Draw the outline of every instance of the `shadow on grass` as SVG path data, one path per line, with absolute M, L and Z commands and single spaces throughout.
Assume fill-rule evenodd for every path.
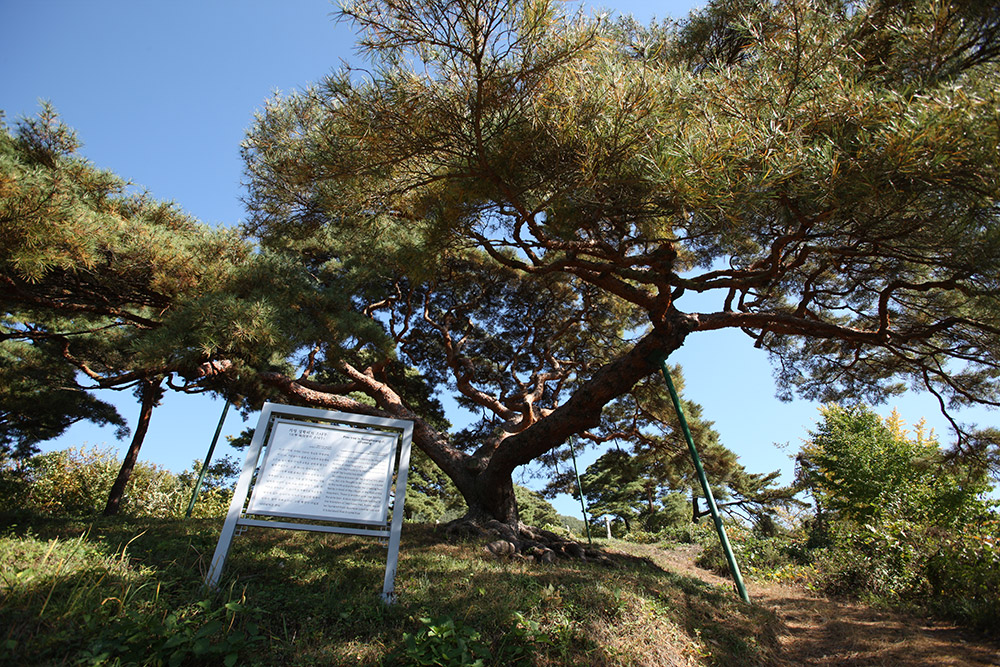
M 796 596 L 771 598 L 770 604 L 780 611 L 788 624 L 786 629 L 788 650 L 798 658 L 800 664 L 832 664 L 830 656 L 837 656 L 837 665 L 872 665 L 929 667 L 943 665 L 1000 665 L 1000 644 L 957 627 L 898 612 L 888 612 L 863 605 L 822 598 Z
M 235 539 L 218 593 L 207 593 L 201 586 L 221 528 L 221 520 L 126 519 L 30 520 L 21 519 L 0 524 L 0 534 L 17 543 L 34 542 L 34 554 L 4 565 L 5 593 L 11 602 L 0 607 L 0 625 L 18 655 L 64 656 L 71 664 L 94 641 L 72 608 L 73 590 L 87 589 L 87 603 L 112 623 L 129 614 L 146 614 L 154 620 L 207 597 L 218 608 L 236 600 L 255 610 L 253 619 L 265 640 L 239 660 L 264 664 L 408 664 L 413 655 L 438 649 L 441 642 L 464 640 L 478 645 L 492 657 L 485 664 L 556 665 L 698 664 L 724 665 L 773 664 L 777 622 L 772 612 L 741 603 L 726 592 L 693 578 L 663 570 L 646 558 L 615 556 L 612 568 L 595 562 L 563 561 L 546 565 L 492 558 L 477 541 L 450 543 L 433 526 L 405 525 L 396 582 L 398 603 L 387 607 L 379 600 L 385 568 L 386 547 L 365 538 L 253 528 Z M 38 564 L 38 553 L 54 540 L 74 540 L 84 533 L 94 552 L 88 567 L 57 574 L 50 564 Z M 425 619 L 450 619 L 458 630 L 454 639 L 427 632 L 434 623 Z M 36 590 L 17 584 L 17 576 L 28 571 L 37 572 Z M 116 558 L 124 569 L 114 576 L 94 576 Z M 40 593 L 48 586 L 53 590 L 49 606 L 43 612 Z M 125 590 L 134 592 L 127 600 L 103 602 Z M 15 630 L 8 621 L 21 619 Z

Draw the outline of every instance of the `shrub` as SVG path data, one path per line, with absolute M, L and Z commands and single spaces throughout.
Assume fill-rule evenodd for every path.
M 805 548 L 805 537 L 800 535 L 795 531 L 780 531 L 772 535 L 766 535 L 756 529 L 751 529 L 738 525 L 728 525 L 727 534 L 736 559 L 742 573 L 751 576 L 770 579 L 785 578 L 793 571 L 798 576 L 802 567 L 810 564 L 813 555 Z M 696 561 L 699 566 L 722 575 L 729 575 L 729 566 L 714 529 L 709 537 L 704 538 L 704 549 Z
M 672 542 L 684 544 L 691 544 L 696 542 L 699 536 L 698 525 L 689 521 L 685 524 L 673 526 L 666 528 L 660 532 L 661 541 L 666 542 Z
M 839 528 L 835 548 L 824 549 L 821 553 L 815 585 L 828 594 L 876 598 L 891 602 L 912 602 L 925 605 L 940 615 L 956 619 L 978 628 L 994 632 L 1000 630 L 1000 521 L 993 517 L 979 525 L 966 525 L 956 529 L 920 526 L 911 522 L 898 521 Z
M 37 455 L 19 462 L 5 461 L 0 469 L 0 500 L 6 508 L 14 508 L 44 516 L 85 516 L 102 512 L 121 464 L 109 448 L 86 448 L 73 448 Z M 122 514 L 133 516 L 179 517 L 185 514 L 198 474 L 190 471 L 176 475 L 160 466 L 139 461 L 135 467 L 126 490 L 121 510 Z M 227 485 L 232 466 L 227 458 L 212 465 L 193 515 L 200 517 L 221 516 L 227 511 L 232 491 Z
M 90 448 L 71 448 L 33 456 L 26 460 L 16 476 L 20 496 L 23 500 L 22 508 L 45 516 L 93 514 L 103 509 L 118 470 L 119 465 L 110 449 Z
M 1000 634 L 1000 520 L 995 518 L 978 527 L 970 526 L 961 531 L 939 536 L 935 551 L 926 564 L 928 582 L 931 589 L 931 605 L 938 613 L 965 621 L 980 629 Z
M 657 543 L 663 540 L 662 535 L 657 532 L 652 532 L 640 529 L 633 529 L 624 535 L 624 540 L 641 544 L 652 544 Z
M 714 545 L 704 545 L 702 550 L 695 562 L 700 567 L 720 575 L 727 575 L 729 572 L 728 564 L 720 544 Z
M 816 587 L 829 594 L 865 597 L 884 602 L 914 604 L 983 628 L 996 629 L 1000 622 L 1000 566 L 996 504 L 987 499 L 991 483 L 982 465 L 959 456 L 945 456 L 932 432 L 927 435 L 919 423 L 912 437 L 896 413 L 884 420 L 863 405 L 846 408 L 831 405 L 823 409 L 824 419 L 798 456 L 798 478 L 816 500 L 816 516 L 810 527 L 812 545 L 818 546 Z

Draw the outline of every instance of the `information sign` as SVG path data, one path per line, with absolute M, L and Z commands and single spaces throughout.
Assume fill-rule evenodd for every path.
M 395 599 L 394 581 L 397 564 L 413 427 L 411 421 L 292 406 L 264 403 L 206 579 L 206 586 L 217 587 L 230 547 L 238 528 L 253 527 L 312 531 L 374 537 L 387 540 L 388 551 L 382 598 L 389 604 Z M 395 467 L 396 475 L 391 527 L 386 525 Z M 321 524 L 272 520 L 266 516 L 325 522 Z M 263 463 L 257 465 L 266 438 L 267 447 Z
M 276 420 L 247 510 L 248 514 L 267 515 L 369 524 L 384 524 L 387 517 L 389 493 L 397 439 L 396 434 L 312 424 L 300 421 Z

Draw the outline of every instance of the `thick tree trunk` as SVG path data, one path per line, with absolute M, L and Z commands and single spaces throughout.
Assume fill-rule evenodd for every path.
M 495 520 L 513 527 L 519 526 L 520 522 L 512 478 L 496 478 L 485 484 L 483 475 L 478 475 L 475 479 L 475 494 L 473 498 L 465 497 L 469 510 L 464 518 L 480 524 L 491 520 Z
M 694 327 L 694 320 L 682 314 L 677 314 L 677 320 L 665 331 L 652 332 L 639 341 L 630 351 L 599 369 L 568 401 L 528 428 L 505 439 L 491 456 L 486 466 L 476 477 L 477 495 L 483 507 L 497 520 L 509 524 L 516 521 L 516 504 L 513 499 L 512 475 L 515 468 L 531 461 L 561 444 L 573 435 L 600 424 L 602 409 L 611 401 L 630 390 L 638 381 L 658 370 L 660 361 L 682 345 L 687 334 Z M 515 518 L 511 517 L 509 506 L 513 507 Z M 510 499 L 506 496 L 509 484 Z
M 563 443 L 570 437 L 600 424 L 602 411 L 607 404 L 630 390 L 638 381 L 659 370 L 660 362 L 681 346 L 689 332 L 697 326 L 697 318 L 677 312 L 671 323 L 644 336 L 632 349 L 598 369 L 567 401 L 528 428 L 505 439 L 491 457 L 489 464 L 483 474 L 498 479 L 509 477 L 518 466 L 526 464 Z
M 112 516 L 118 514 L 124 495 L 125 489 L 136 464 L 140 450 L 147 432 L 152 412 L 160 397 L 160 380 L 143 380 L 140 386 L 140 402 L 141 406 L 139 418 L 131 443 L 116 479 L 111 489 L 106 506 L 103 512 L 104 516 Z

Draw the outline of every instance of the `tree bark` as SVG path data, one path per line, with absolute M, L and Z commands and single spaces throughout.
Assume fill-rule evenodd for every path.
M 125 490 L 138 459 L 138 455 L 147 432 L 152 412 L 160 397 L 160 379 L 143 380 L 140 386 L 140 414 L 132 440 L 124 460 L 109 494 L 106 506 L 103 512 L 103 516 L 113 516 L 119 513 Z
M 476 476 L 475 484 L 476 496 L 471 500 L 466 498 L 469 509 L 465 518 L 477 521 L 484 516 L 487 521 L 491 519 L 515 527 L 520 524 L 518 507 L 517 506 L 512 478 L 501 479 L 494 481 L 487 485 L 483 483 L 483 476 Z
M 560 445 L 570 436 L 600 423 L 601 412 L 607 403 L 626 392 L 639 380 L 657 370 L 659 361 L 681 346 L 694 323 L 683 314 L 676 312 L 676 318 L 665 330 L 651 332 L 624 355 L 600 368 L 566 403 L 532 426 L 503 440 L 487 460 L 463 457 L 466 466 L 456 471 L 455 466 L 441 467 L 455 483 L 470 508 L 465 518 L 474 522 L 491 519 L 513 526 L 520 524 L 513 491 L 512 474 L 515 468 Z M 472 464 L 486 466 L 473 469 Z
M 526 464 L 563 443 L 571 436 L 600 425 L 603 408 L 614 399 L 626 393 L 641 379 L 659 370 L 660 361 L 681 347 L 686 337 L 697 325 L 696 318 L 676 311 L 664 326 L 645 335 L 632 349 L 598 369 L 566 402 L 526 429 L 505 439 L 491 457 L 484 475 L 495 478 L 509 477 L 518 466 Z
M 682 345 L 686 337 L 698 324 L 696 317 L 675 311 L 668 322 L 645 336 L 630 350 L 597 370 L 573 395 L 569 400 L 529 427 L 506 438 L 489 454 L 472 456 L 452 446 L 445 435 L 438 432 L 409 408 L 393 388 L 369 374 L 343 362 L 339 370 L 363 392 L 375 400 L 377 409 L 331 392 L 321 385 L 308 386 L 278 373 L 265 373 L 260 376 L 264 382 L 311 405 L 382 415 L 414 421 L 414 444 L 425 452 L 455 484 L 469 507 L 465 519 L 480 525 L 495 520 L 513 527 L 520 525 L 512 478 L 514 469 L 561 445 L 571 436 L 600 424 L 602 410 L 610 402 L 628 391 L 641 379 L 658 371 L 660 361 Z

